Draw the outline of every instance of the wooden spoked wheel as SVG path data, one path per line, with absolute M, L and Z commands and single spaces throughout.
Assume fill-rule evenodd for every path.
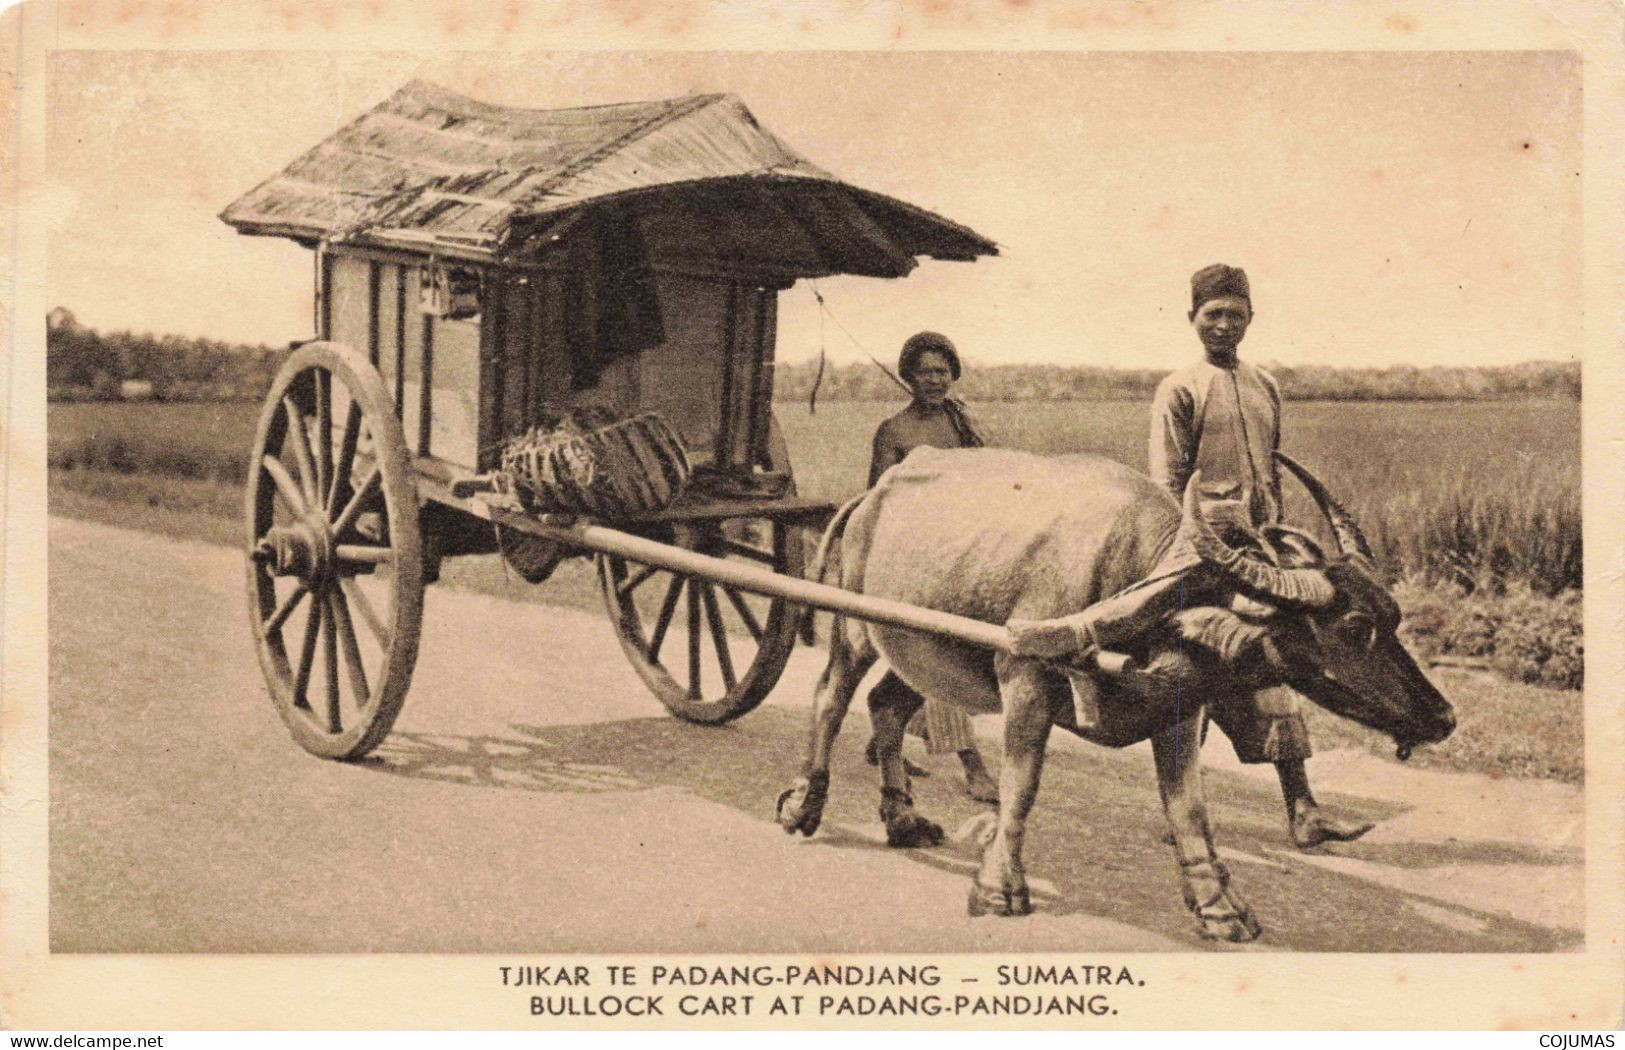
M 364 357 L 333 342 L 306 343 L 291 355 L 273 382 L 255 437 L 247 489 L 247 577 L 251 625 L 262 670 L 277 709 L 299 745 L 318 756 L 342 759 L 360 758 L 384 739 L 400 710 L 410 682 L 421 629 L 424 576 L 416 487 L 405 439 L 381 377 Z
M 611 555 L 600 555 L 597 561 L 601 590 L 618 639 L 633 668 L 659 700 L 676 716 L 699 724 L 722 724 L 755 709 L 773 689 L 795 644 L 801 609 L 784 601 L 748 594 L 726 584 L 676 574 Z M 799 578 L 803 572 L 804 554 L 800 532 L 778 520 L 744 519 L 672 523 L 650 538 Z M 775 425 L 767 468 L 787 472 L 790 462 Z
M 662 703 L 679 718 L 705 724 L 721 724 L 755 709 L 773 688 L 794 645 L 799 621 L 796 609 L 784 601 L 750 595 L 728 585 L 684 576 L 605 554 L 598 559 L 601 589 L 619 640 L 633 668 Z M 693 550 L 798 577 L 802 571 L 801 536 L 783 523 L 752 519 L 685 524 L 659 539 Z

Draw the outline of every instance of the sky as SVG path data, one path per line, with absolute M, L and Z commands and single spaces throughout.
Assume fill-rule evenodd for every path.
M 48 96 L 48 187 L 38 205 L 50 219 L 47 291 L 86 325 L 276 345 L 312 335 L 310 253 L 283 239 L 240 237 L 216 217 L 226 205 L 415 76 L 494 104 L 555 108 L 731 91 L 797 152 L 847 181 L 929 208 L 998 242 L 1001 256 L 966 264 L 925 260 L 906 280 L 836 277 L 817 283 L 842 327 L 821 328 L 807 281 L 780 294 L 779 359 L 802 361 L 825 349 L 834 362 L 893 357 L 906 336 L 926 327 L 949 334 L 972 365 L 1031 362 L 1118 367 L 1177 368 L 1200 351 L 1187 320 L 1190 273 L 1214 261 L 1243 267 L 1251 277 L 1256 318 L 1242 352 L 1257 362 L 1362 366 L 1504 364 L 1581 356 L 1581 68 L 1576 56 L 1559 52 L 1383 53 L 796 52 L 448 53 L 436 56 L 356 53 L 99 51 L 53 54 Z

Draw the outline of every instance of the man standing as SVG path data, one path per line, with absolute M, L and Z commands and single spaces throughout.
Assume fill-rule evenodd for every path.
M 1248 279 L 1243 270 L 1217 263 L 1193 274 L 1190 320 L 1202 344 L 1205 358 L 1164 378 L 1156 392 L 1151 413 L 1150 474 L 1180 501 L 1190 476 L 1200 469 L 1202 515 L 1233 543 L 1246 543 L 1259 527 L 1279 521 L 1282 507 L 1280 479 L 1274 456 L 1279 446 L 1281 397 L 1275 380 L 1267 372 L 1239 360 L 1238 348 L 1254 316 Z M 1240 712 L 1224 727 L 1241 761 L 1248 763 L 1274 762 L 1280 780 L 1292 838 L 1299 848 L 1360 837 L 1374 825 L 1338 822 L 1322 814 L 1310 791 L 1304 762 L 1312 752 L 1297 693 L 1278 686 L 1255 695 L 1256 709 Z
M 871 489 L 886 470 L 900 462 L 916 447 L 973 448 L 986 444 L 963 404 L 951 392 L 963 369 L 955 346 L 944 334 L 923 331 L 906 340 L 898 360 L 898 373 L 911 390 L 911 404 L 881 424 L 874 435 L 868 483 Z M 998 803 L 998 788 L 977 747 L 970 717 L 952 704 L 924 699 L 895 674 L 889 671 L 869 694 L 871 712 L 888 707 L 918 712 L 908 719 L 908 729 L 926 740 L 928 754 L 956 753 L 963 765 L 966 793 L 977 802 Z M 879 762 L 873 739 L 866 753 L 871 765 Z M 924 775 L 924 771 L 905 761 L 905 769 L 914 775 Z

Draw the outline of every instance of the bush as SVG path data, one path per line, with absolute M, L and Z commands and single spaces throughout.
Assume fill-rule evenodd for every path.
M 1470 592 L 1458 585 L 1426 583 L 1411 579 L 1394 588 L 1405 616 L 1401 637 L 1418 657 L 1452 656 L 1479 659 L 1502 674 L 1519 681 L 1556 688 L 1580 689 L 1584 682 L 1583 614 L 1581 592 L 1573 590 L 1546 597 L 1526 586 L 1513 586 L 1500 595 L 1481 590 Z
M 245 454 L 229 448 L 214 449 L 200 446 L 186 447 L 168 447 L 155 443 L 138 443 L 124 436 L 115 434 L 92 434 L 48 448 L 48 464 L 51 468 L 66 470 L 80 469 L 120 474 L 141 474 L 198 480 L 239 483 L 246 477 Z

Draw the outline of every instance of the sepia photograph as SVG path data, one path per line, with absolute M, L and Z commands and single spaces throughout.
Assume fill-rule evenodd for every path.
M 9 353 L 32 360 L 37 389 L 12 378 L 15 407 L 35 398 L 42 878 L 24 952 L 33 967 L 278 965 L 308 957 L 434 956 L 478 997 L 476 1026 L 1163 1026 L 1187 973 L 1419 974 L 1406 1016 L 1447 1027 L 1529 1024 L 1423 991 L 1430 975 L 1509 959 L 1581 968 L 1614 999 L 1586 1027 L 1618 1024 L 1617 709 L 1588 650 L 1587 590 L 1620 551 L 1595 545 L 1591 492 L 1617 492 L 1617 452 L 1592 474 L 1597 384 L 1617 381 L 1586 348 L 1617 343 L 1587 245 L 1620 233 L 1587 207 L 1590 83 L 1581 47 L 42 46 L 26 83 L 38 124 L 33 280 Z M 1180 17 L 1125 4 L 1135 31 Z M 1278 1027 L 1266 1005 L 1229 1027 Z M 52 32 L 71 36 L 72 7 L 52 8 Z

